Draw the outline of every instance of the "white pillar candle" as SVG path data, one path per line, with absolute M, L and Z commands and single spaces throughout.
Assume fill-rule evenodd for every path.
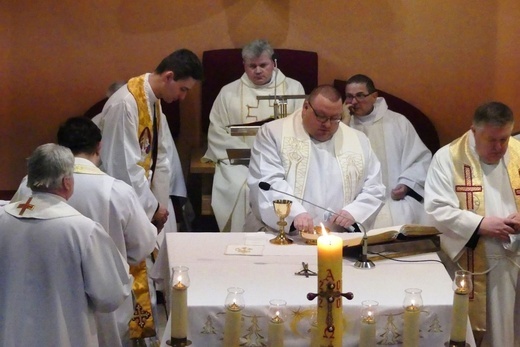
M 403 347 L 415 347 L 419 346 L 420 330 L 420 313 L 422 305 L 421 289 L 414 288 L 410 288 L 405 290 L 405 298 L 403 304 L 404 309 L 403 326 Z
M 231 305 L 226 308 L 226 313 L 224 330 L 223 347 L 239 347 L 240 334 L 241 330 L 242 311 L 240 307 L 236 305 Z
M 223 341 L 223 347 L 238 347 L 239 345 L 242 323 L 242 310 L 245 306 L 243 295 L 244 291 L 242 288 L 236 287 L 228 288 L 228 293 L 225 302 L 226 312 Z
M 279 299 L 270 300 L 269 312 L 268 335 L 268 347 L 284 347 L 284 333 L 285 325 L 284 327 L 286 301 Z
M 376 347 L 376 321 L 375 312 L 378 305 L 377 301 L 367 300 L 362 302 L 361 325 L 360 334 L 359 347 Z
M 403 347 L 419 347 L 419 331 L 420 313 L 420 309 L 413 305 L 411 305 L 405 308 L 404 316 L 403 339 Z
M 173 268 L 173 283 L 171 292 L 170 307 L 170 322 L 172 342 L 187 339 L 188 329 L 188 315 L 187 292 L 190 282 L 188 271 L 188 268 L 184 266 L 178 266 Z
M 268 347 L 284 347 L 284 323 L 283 319 L 279 318 L 274 318 L 269 321 L 268 328 Z
M 317 242 L 318 254 L 318 293 L 326 291 L 329 285 L 334 285 L 334 291 L 342 292 L 342 259 L 343 242 L 341 238 L 337 236 L 327 234 L 325 230 L 322 230 L 322 236 L 319 237 Z M 326 298 L 322 297 L 318 297 L 318 331 L 320 344 L 327 346 L 342 347 L 343 323 L 342 300 L 340 295 L 329 305 Z M 327 319 L 330 308 L 333 327 L 328 326 Z M 328 328 L 334 328 L 333 332 Z
M 460 270 L 455 272 L 455 277 L 453 283 L 454 294 L 451 327 L 450 342 L 459 343 L 465 343 L 466 339 L 466 335 L 469 304 L 469 294 L 472 288 L 471 272 Z
M 187 338 L 188 322 L 187 294 L 187 287 L 183 284 L 179 282 L 173 286 L 172 290 L 171 301 L 171 337 L 177 339 Z

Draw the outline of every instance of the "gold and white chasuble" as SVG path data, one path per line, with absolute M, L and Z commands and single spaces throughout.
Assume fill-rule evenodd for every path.
M 466 134 L 451 143 L 449 148 L 454 170 L 453 174 L 455 192 L 459 200 L 460 209 L 471 211 L 484 217 L 486 213 L 485 198 L 484 194 L 486 188 L 483 184 L 483 172 L 481 163 L 470 148 L 469 131 Z M 473 277 L 474 287 L 473 291 L 470 295 L 470 301 L 469 314 L 473 330 L 486 331 L 486 274 L 494 269 L 492 263 L 488 261 L 482 237 L 474 250 L 466 248 L 463 253 L 458 259 L 459 266 L 475 274 Z M 511 140 L 508 147 L 507 173 L 517 210 L 520 211 L 520 142 Z

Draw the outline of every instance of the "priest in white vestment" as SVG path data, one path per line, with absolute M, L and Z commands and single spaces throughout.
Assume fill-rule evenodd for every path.
M 183 48 L 174 52 L 162 60 L 153 73 L 148 73 L 131 79 L 108 99 L 99 118 L 99 125 L 102 129 L 103 145 L 101 153 L 102 169 L 113 177 L 120 179 L 133 186 L 149 218 L 161 229 L 169 218 L 176 218 L 168 212 L 171 176 L 170 154 L 168 150 L 171 146 L 171 135 L 166 131 L 167 121 L 161 110 L 160 103 L 161 99 L 168 103 L 184 99 L 189 91 L 202 77 L 202 64 L 194 53 Z
M 311 230 L 321 222 L 333 231 L 343 231 L 354 223 L 361 224 L 367 231 L 372 227 L 373 219 L 384 203 L 385 188 L 381 181 L 380 164 L 372 150 L 368 139 L 364 134 L 347 126 L 341 122 L 342 116 L 342 101 L 339 92 L 331 86 L 318 86 L 304 103 L 303 108 L 284 119 L 277 120 L 263 125 L 258 133 L 253 146 L 249 171 L 248 184 L 251 191 L 252 214 L 247 217 L 246 230 L 251 231 L 260 230 L 264 225 L 276 231 L 278 219 L 273 208 L 273 201 L 277 199 L 292 199 L 290 214 L 285 220 L 297 230 Z M 259 182 L 265 182 L 275 189 L 299 197 L 336 213 L 332 215 L 315 206 L 272 190 L 265 191 L 259 188 Z
M 270 44 L 263 40 L 256 40 L 243 47 L 242 54 L 245 72 L 241 78 L 223 87 L 214 102 L 210 115 L 210 124 L 208 132 L 208 149 L 202 160 L 216 163 L 213 185 L 211 205 L 220 231 L 242 232 L 243 228 L 245 217 L 250 210 L 247 183 L 248 168 L 244 165 L 234 165 L 230 163 L 226 149 L 249 149 L 254 141 L 254 136 L 231 136 L 228 126 L 259 121 L 274 117 L 273 100 L 257 100 L 257 96 L 292 95 L 305 95 L 304 89 L 300 82 L 285 76 L 275 65 L 273 58 L 274 51 Z M 303 105 L 303 99 L 289 99 L 287 103 L 287 114 L 292 113 Z
M 149 220 L 140 203 L 135 192 L 131 186 L 104 173 L 98 168 L 101 145 L 101 134 L 99 128 L 89 119 L 85 117 L 72 117 L 60 126 L 57 137 L 59 144 L 71 149 L 75 157 L 74 171 L 75 189 L 68 203 L 82 214 L 101 224 L 115 243 L 118 249 L 130 265 L 136 265 L 146 258 L 153 250 L 156 244 L 157 230 Z M 132 318 L 134 311 L 132 298 L 130 295 L 116 311 L 109 313 L 96 313 L 96 321 L 100 346 L 127 346 L 131 345 L 128 323 Z M 25 201 L 32 195 L 32 191 L 27 187 L 27 176 L 22 181 L 12 201 Z
M 471 129 L 460 138 L 443 147 L 434 155 L 427 177 L 425 191 L 425 211 L 432 216 L 438 229 L 443 232 L 441 239 L 441 247 L 459 267 L 468 268 L 474 273 L 474 301 L 470 301 L 470 320 L 474 331 L 486 331 L 482 346 L 491 346 L 516 347 L 520 346 L 520 292 L 518 281 L 520 261 L 520 251 L 518 235 L 520 231 L 520 174 L 520 142 L 510 136 L 513 128 L 514 118 L 510 107 L 498 102 L 490 102 L 479 107 L 475 113 Z
M 127 265 L 110 236 L 101 225 L 84 216 L 66 202 L 74 192 L 74 157 L 69 149 L 55 144 L 49 144 L 38 147 L 28 160 L 28 183 L 33 193 L 27 200 L 7 204 L 4 210 L 0 210 L 0 330 L 0 346 L 31 346 L 90 347 L 99 345 L 94 312 L 111 312 L 118 308 L 131 293 L 132 281 Z
M 423 143 L 410 121 L 403 115 L 389 110 L 385 99 L 379 96 L 372 80 L 367 76 L 358 74 L 349 78 L 346 83 L 346 98 L 345 103 L 351 114 L 349 124 L 352 128 L 362 131 L 369 139 L 373 149 L 381 164 L 382 179 L 386 187 L 386 196 L 385 205 L 381 210 L 376 218 L 374 228 L 379 228 L 405 224 L 426 224 L 426 219 L 423 204 L 425 178 L 432 156 L 430 151 Z

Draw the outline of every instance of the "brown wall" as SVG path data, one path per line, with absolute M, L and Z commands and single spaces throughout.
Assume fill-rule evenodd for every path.
M 484 101 L 495 99 L 508 103 L 516 114 L 520 113 L 520 99 L 516 97 L 520 86 L 519 69 L 520 46 L 516 41 L 520 36 L 520 2 L 513 0 L 478 1 L 470 0 L 387 0 L 342 1 L 278 0 L 216 0 L 132 2 L 118 0 L 70 1 L 19 0 L 0 2 L 0 115 L 1 122 L 0 139 L 1 173 L 0 190 L 15 189 L 25 171 L 24 160 L 37 145 L 52 141 L 58 124 L 70 116 L 82 114 L 92 104 L 103 97 L 107 86 L 112 82 L 153 70 L 162 58 L 177 48 L 188 47 L 201 56 L 204 50 L 237 47 L 257 37 L 268 38 L 275 47 L 318 51 L 319 58 L 319 83 L 331 83 L 335 77 L 344 79 L 355 73 L 366 73 L 374 79 L 377 87 L 406 99 L 427 114 L 434 121 L 444 145 L 467 129 L 474 109 Z M 188 159 L 190 148 L 200 144 L 198 120 L 200 89 L 196 88 L 181 106 L 182 116 L 181 135 L 177 143 L 183 163 Z

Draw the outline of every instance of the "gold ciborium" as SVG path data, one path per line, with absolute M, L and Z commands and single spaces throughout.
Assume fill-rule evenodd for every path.
M 275 238 L 270 240 L 270 243 L 281 245 L 285 245 L 292 244 L 294 241 L 288 238 L 285 233 L 285 227 L 288 223 L 284 219 L 289 215 L 292 202 L 291 200 L 280 199 L 273 202 L 274 209 L 276 214 L 280 219 L 277 223 L 279 227 L 279 233 Z

